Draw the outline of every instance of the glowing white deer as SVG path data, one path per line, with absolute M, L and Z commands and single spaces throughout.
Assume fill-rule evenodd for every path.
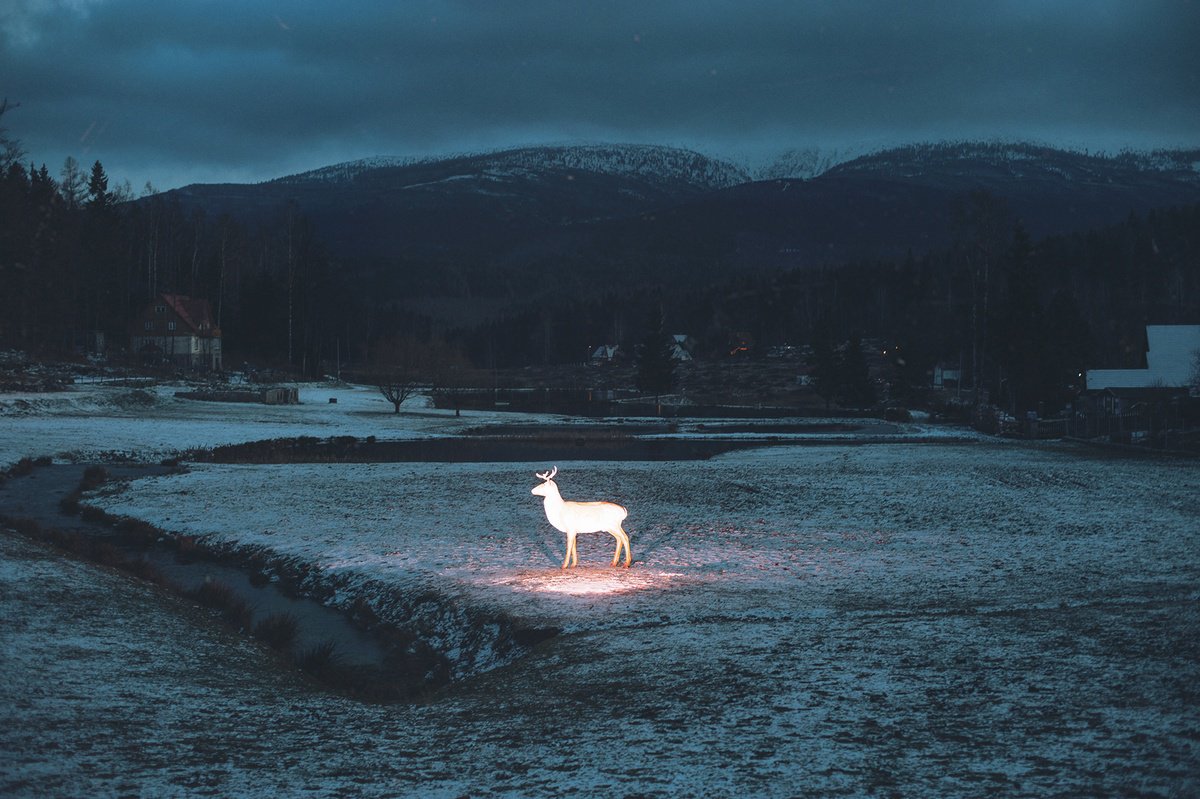
M 620 523 L 629 515 L 624 507 L 610 502 L 579 502 L 563 500 L 556 484 L 553 479 L 557 473 L 556 465 L 551 472 L 534 474 L 544 482 L 533 488 L 531 494 L 544 497 L 544 509 L 548 520 L 552 526 L 566 534 L 567 550 L 562 569 L 578 564 L 576 537 L 579 533 L 607 532 L 617 540 L 616 550 L 611 566 L 618 565 L 623 547 L 625 552 L 625 567 L 629 567 L 632 561 L 629 538 Z

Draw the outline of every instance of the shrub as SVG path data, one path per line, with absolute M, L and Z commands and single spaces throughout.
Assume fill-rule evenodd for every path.
M 124 542 L 147 546 L 155 542 L 163 534 L 154 525 L 138 519 L 123 516 L 116 524 L 116 529 Z
M 58 504 L 60 511 L 66 515 L 75 515 L 80 513 L 81 507 L 79 501 L 78 493 L 72 492 L 61 499 Z
M 261 640 L 273 649 L 282 650 L 290 646 L 295 639 L 297 630 L 297 621 L 294 615 L 290 613 L 276 613 L 270 615 L 258 622 L 253 631 L 254 636 Z
M 191 595 L 203 605 L 220 611 L 223 618 L 233 626 L 239 629 L 250 629 L 252 620 L 252 612 L 248 604 L 237 595 L 231 587 L 224 583 L 213 580 L 205 580 Z
M 78 508 L 82 520 L 89 522 L 102 523 L 107 522 L 109 518 L 107 513 L 103 509 L 93 506 L 83 505 Z
M 171 539 L 175 546 L 177 560 L 184 563 L 191 562 L 197 558 L 200 553 L 195 538 L 191 536 L 180 535 Z
M 123 566 L 124 570 L 134 576 L 151 583 L 162 586 L 166 585 L 167 581 L 165 575 L 159 570 L 157 566 L 144 557 L 132 560 L 127 560 Z
M 305 672 L 316 678 L 325 682 L 336 682 L 342 663 L 340 655 L 336 651 L 336 647 L 333 641 L 326 641 L 311 647 L 298 655 L 296 659 L 297 666 Z
M 113 567 L 122 568 L 126 565 L 126 560 L 122 552 L 112 544 L 106 541 L 93 542 L 89 550 L 88 555 L 94 562 L 104 565 Z
M 109 472 L 102 466 L 94 465 L 86 468 L 84 472 L 80 485 L 80 491 L 93 489 L 101 485 L 109 479 Z
M 355 599 L 350 609 L 350 615 L 352 619 L 362 626 L 369 628 L 375 626 L 379 621 L 379 617 L 371 606 L 369 602 L 360 596 Z
M 192 592 L 195 599 L 205 606 L 215 608 L 221 608 L 227 605 L 235 596 L 232 588 L 224 583 L 209 579 L 207 579 Z
M 28 457 L 24 457 L 11 467 L 8 472 L 10 476 L 15 477 L 25 476 L 31 473 L 38 464 L 33 458 Z
M 8 526 L 25 536 L 33 538 L 43 538 L 43 533 L 41 526 L 36 520 L 25 518 L 16 518 L 5 516 L 0 516 L 0 523 Z

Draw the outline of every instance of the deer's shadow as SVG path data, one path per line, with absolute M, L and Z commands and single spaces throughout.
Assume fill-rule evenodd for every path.
M 647 560 L 658 552 L 661 547 L 674 538 L 675 532 L 671 525 L 653 525 L 642 531 L 629 532 L 634 558 L 634 562 Z
M 562 550 L 557 553 L 553 550 L 544 534 L 540 530 L 532 533 L 528 536 L 532 541 L 536 550 L 538 550 L 544 554 L 548 562 L 559 565 L 565 555 L 566 545 L 565 534 L 558 534 Z

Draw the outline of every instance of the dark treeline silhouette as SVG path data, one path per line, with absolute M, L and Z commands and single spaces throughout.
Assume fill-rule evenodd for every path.
M 209 300 L 226 343 L 227 365 L 241 358 L 311 376 L 341 359 L 362 358 L 368 354 L 374 318 L 337 278 L 336 265 L 316 236 L 312 225 L 293 204 L 281 207 L 270 222 L 250 230 L 227 216 L 211 219 L 198 211 L 186 215 L 178 204 L 155 194 L 135 202 L 108 190 L 108 178 L 98 160 L 85 180 L 70 158 L 57 179 L 46 169 L 10 159 L 0 177 L 0 347 L 56 356 L 104 351 L 113 356 L 126 347 L 128 322 L 159 293 L 182 294 Z
M 786 271 L 726 270 L 725 282 L 687 281 L 686 257 L 703 258 L 703 230 L 672 248 L 628 255 L 637 263 L 611 263 L 614 280 L 585 282 L 572 266 L 613 257 L 622 249 L 564 253 L 548 281 L 545 268 L 533 263 L 491 278 L 522 289 L 505 294 L 508 311 L 452 323 L 423 313 L 433 286 L 454 299 L 454 278 L 475 266 L 395 256 L 406 265 L 372 269 L 336 259 L 296 202 L 281 202 L 250 226 L 225 214 L 214 217 L 152 192 L 135 201 L 128 188 L 113 190 L 99 160 L 87 172 L 70 158 L 57 175 L 28 161 L 17 142 L 0 132 L 0 347 L 56 356 L 98 350 L 102 336 L 112 357 L 126 347 L 128 322 L 160 292 L 208 299 L 224 336 L 225 366 L 234 369 L 244 360 L 315 377 L 347 364 L 362 369 L 438 372 L 438 363 L 486 369 L 581 362 L 600 344 L 617 344 L 631 354 L 652 335 L 686 333 L 697 342 L 696 355 L 704 359 L 730 358 L 731 341 L 753 341 L 749 357 L 761 357 L 775 344 L 839 347 L 858 338 L 885 342 L 896 373 L 894 392 L 927 385 L 935 363 L 961 368 L 965 387 L 988 390 L 994 401 L 1015 411 L 1063 403 L 1083 368 L 1140 366 L 1145 324 L 1196 323 L 1200 318 L 1200 204 L 1160 210 L 1094 231 L 1032 241 L 1003 201 L 982 191 L 960 196 L 951 214 L 954 246 L 898 259 L 796 268 Z M 646 327 L 661 311 L 662 331 Z
M 1142 366 L 1145 324 L 1197 323 L 1200 315 L 1200 205 L 1160 210 L 1094 231 L 1033 241 L 997 198 L 977 192 L 959 199 L 954 247 L 895 261 L 875 261 L 743 275 L 719 285 L 676 284 L 656 287 L 611 285 L 600 297 L 559 297 L 458 336 L 473 359 L 501 366 L 580 361 L 596 344 L 613 343 L 630 348 L 646 336 L 643 320 L 651 316 L 651 304 L 662 303 L 668 333 L 688 333 L 698 342 L 697 355 L 707 359 L 727 357 L 731 338 L 744 332 L 756 344 L 751 354 L 762 357 L 772 345 L 837 345 L 858 337 L 885 341 L 897 375 L 895 390 L 928 385 L 935 363 L 962 369 L 965 386 L 987 390 L 994 401 L 1015 411 L 1060 408 L 1078 385 L 1083 368 Z

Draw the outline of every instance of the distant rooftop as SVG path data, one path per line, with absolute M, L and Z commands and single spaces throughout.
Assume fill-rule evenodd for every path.
M 1197 355 L 1200 351 L 1200 325 L 1147 325 L 1146 330 L 1147 340 L 1146 369 L 1089 370 L 1086 374 L 1086 389 L 1114 388 L 1176 387 L 1189 385 L 1192 381 Z

